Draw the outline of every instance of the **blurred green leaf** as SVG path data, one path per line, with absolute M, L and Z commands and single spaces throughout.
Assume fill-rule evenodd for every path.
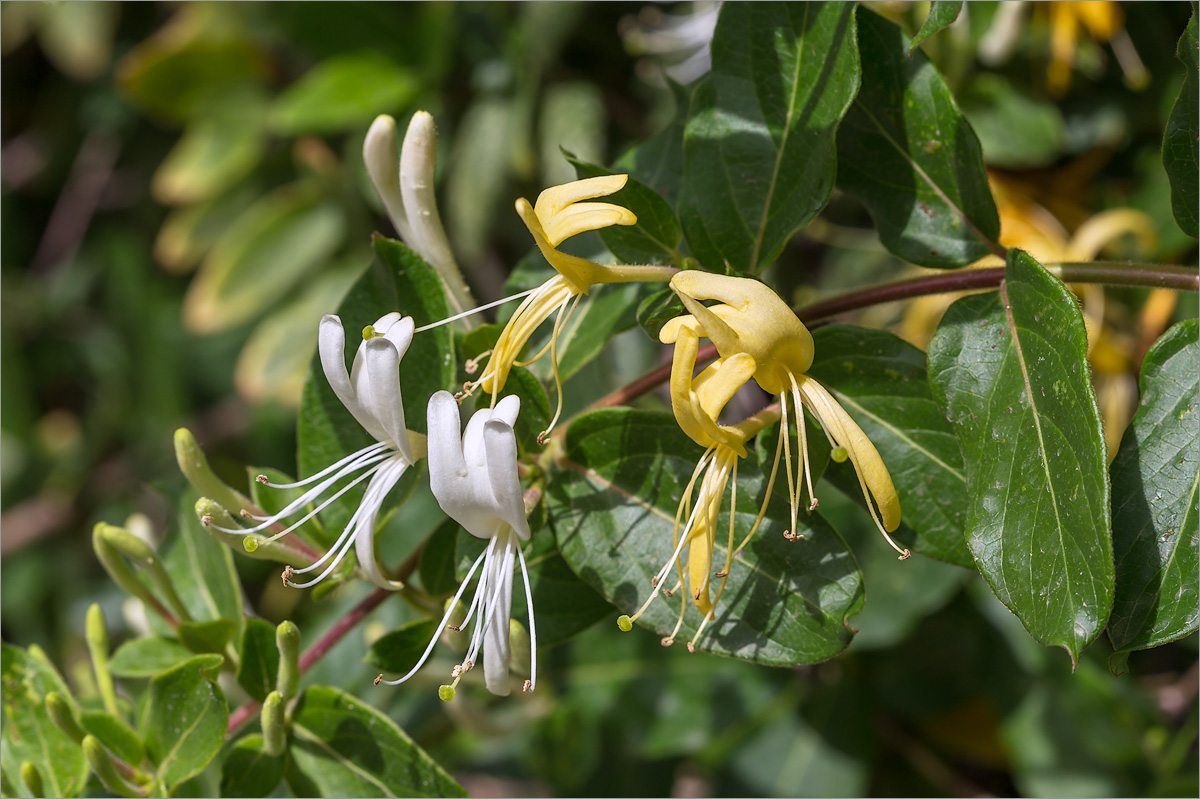
M 222 654 L 226 647 L 236 634 L 238 625 L 231 619 L 223 618 L 205 622 L 180 622 L 177 628 L 177 632 L 182 643 L 195 653 L 205 653 Z
M 450 313 L 444 287 L 436 271 L 402 243 L 378 236 L 374 240 L 375 260 L 347 295 L 338 311 L 353 352 L 361 341 L 359 331 L 393 311 L 413 318 L 417 327 L 449 317 Z M 325 378 L 318 359 L 314 359 L 302 398 L 297 431 L 297 455 L 301 476 L 313 474 L 373 441 L 336 397 Z M 426 430 L 426 407 L 429 397 L 438 390 L 455 388 L 456 362 L 450 325 L 416 334 L 400 365 L 400 380 L 406 425 L 411 430 L 422 433 Z M 327 531 L 340 532 L 357 506 L 364 490 L 360 487 L 350 491 L 324 510 L 321 517 Z M 415 468 L 389 496 L 389 503 L 398 504 L 415 486 Z
M 262 702 L 270 692 L 276 689 L 276 685 L 280 659 L 279 651 L 276 642 L 276 627 L 262 619 L 256 618 L 248 618 L 243 631 L 239 649 L 240 659 L 237 674 L 237 682 L 255 701 Z
M 118 647 L 109 662 L 109 669 L 115 676 L 122 677 L 145 678 L 153 677 L 162 672 L 169 670 L 194 657 L 194 653 L 175 640 L 156 636 L 148 636 L 130 640 Z
M 211 333 L 228 329 L 249 321 L 277 303 L 319 264 L 325 262 L 341 244 L 345 225 L 344 212 L 334 203 L 321 203 L 315 187 L 292 184 L 276 190 L 260 199 L 216 242 L 190 286 L 184 304 L 184 321 L 196 333 Z
M 283 777 L 285 758 L 268 756 L 263 749 L 262 735 L 252 733 L 226 746 L 222 762 L 220 790 L 223 797 L 268 797 L 275 791 Z
M 678 249 L 681 238 L 681 229 L 670 206 L 656 192 L 631 177 L 620 191 L 608 196 L 603 200 L 630 209 L 637 217 L 637 224 L 632 226 L 611 226 L 597 232 L 605 244 L 621 262 L 629 264 L 674 264 L 681 258 Z M 578 179 L 616 174 L 603 167 L 580 160 L 568 153 L 568 160 L 574 166 Z
M 625 612 L 632 613 L 652 590 L 651 579 L 674 550 L 673 525 L 678 502 L 702 451 L 684 435 L 671 415 L 622 409 L 594 411 L 575 419 L 568 431 L 562 471 L 548 489 L 550 523 L 564 558 L 576 574 Z M 862 607 L 861 575 L 845 543 L 817 512 L 799 519 L 803 542 L 787 542 L 782 535 L 789 512 L 777 494 L 755 538 L 735 559 L 716 615 L 697 645 L 700 649 L 771 665 L 791 665 L 826 660 L 844 649 L 853 635 L 845 621 Z M 751 458 L 739 462 L 736 539 L 743 539 L 757 515 L 765 482 Z M 681 597 L 653 601 L 639 622 L 665 636 L 674 628 Z M 719 532 L 713 554 L 713 568 L 720 569 L 726 560 L 729 504 L 725 501 L 717 525 Z M 685 642 L 694 635 L 700 616 L 690 604 L 677 639 Z
M 691 90 L 669 80 L 669 85 L 675 104 L 675 115 L 670 124 L 644 141 L 635 145 L 620 156 L 614 164 L 614 169 L 626 172 L 657 193 L 673 208 L 678 207 L 678 194 L 684 167 L 684 135 L 691 97 Z
M 710 271 L 721 271 L 726 262 L 742 272 L 755 272 L 775 260 L 790 237 L 820 211 L 832 191 L 835 171 L 835 133 L 860 84 L 853 4 L 811 3 L 731 3 L 722 7 L 712 46 L 712 74 L 694 93 L 685 139 L 685 164 L 679 217 L 693 255 Z
M 200 773 L 220 749 L 224 741 L 228 716 L 227 702 L 221 690 L 210 680 L 209 673 L 222 662 L 217 655 L 200 655 L 152 679 L 150 683 L 148 705 L 143 727 L 143 735 L 149 756 L 156 765 L 156 778 L 170 791 L 186 780 Z
M 304 692 L 294 710 L 290 754 L 296 770 L 323 796 L 466 796 L 465 791 L 388 717 L 337 688 L 315 685 Z
M 1200 92 L 1198 80 L 1198 46 L 1196 13 L 1194 9 L 1192 16 L 1178 43 L 1176 54 L 1185 67 L 1185 78 L 1178 97 L 1172 109 L 1163 140 L 1163 163 L 1171 182 L 1172 205 L 1175 218 L 1181 228 L 1195 239 L 1198 235 L 1198 204 L 1200 200 L 1200 146 L 1197 139 L 1200 128 L 1200 113 L 1197 96 Z
M 1108 635 L 1118 653 L 1156 646 L 1197 630 L 1197 605 L 1200 600 L 1197 555 L 1200 539 L 1196 498 L 1200 481 L 1200 440 L 1196 414 L 1200 391 L 1200 324 L 1192 320 L 1176 325 L 1157 341 L 1141 362 L 1141 403 L 1111 466 L 1114 550 L 1116 566 L 1116 593 Z
M 169 205 L 183 205 L 214 199 L 254 169 L 265 150 L 265 141 L 261 126 L 261 114 L 251 103 L 241 105 L 236 118 L 229 114 L 198 119 L 190 123 L 181 138 L 156 170 L 152 180 L 152 192 L 159 202 Z
M 371 643 L 364 659 L 364 663 L 394 675 L 402 675 L 408 673 L 417 663 L 434 636 L 441 633 L 438 627 L 441 618 L 427 618 L 406 623 L 382 636 Z
M 482 257 L 486 250 L 498 209 L 507 214 L 512 213 L 511 197 L 505 195 L 511 166 L 511 152 L 516 120 L 513 101 L 485 96 L 475 100 L 465 111 L 458 127 L 448 167 L 445 196 L 448 231 L 460 263 L 472 264 Z
M 57 4 L 41 4 L 41 25 L 38 32 L 39 41 L 48 58 L 63 72 L 76 80 L 89 81 L 102 76 L 109 66 L 119 7 L 106 3 L 92 4 L 61 3 Z
M 910 44 L 898 26 L 865 9 L 858 13 L 858 42 L 862 65 L 862 86 L 837 133 L 837 185 L 862 201 L 871 213 L 882 243 L 895 255 L 924 267 L 950 268 L 966 265 L 990 253 L 999 235 L 999 219 L 988 183 L 978 139 L 957 106 L 946 82 L 921 51 L 910 51 Z
M 929 347 L 929 373 L 934 395 L 955 428 L 963 453 L 969 507 L 966 526 L 967 540 L 979 568 L 998 597 L 1040 643 L 1064 647 L 1076 663 L 1080 652 L 1106 626 L 1113 599 L 1113 564 L 1107 464 L 1102 424 L 1090 380 L 1085 329 L 1074 295 L 1027 254 L 1014 248 L 1009 254 L 1002 291 L 962 298 L 947 311 Z
M 278 97 L 270 110 L 270 124 L 275 131 L 287 135 L 336 132 L 369 122 L 379 114 L 400 112 L 416 94 L 420 87 L 410 70 L 397 64 L 380 52 L 365 50 L 330 57 L 319 63 Z
M 104 712 L 91 711 L 80 714 L 80 724 L 85 731 L 99 740 L 107 749 L 127 763 L 135 767 L 141 764 L 145 756 L 145 750 L 141 740 L 133 729 L 128 726 L 123 720 Z
M 419 565 L 419 571 L 422 585 L 427 593 L 436 596 L 452 594 L 459 586 L 455 571 L 457 542 L 460 525 L 452 519 L 445 519 L 430 535 L 426 542 Z
M 242 592 L 230 549 L 207 532 L 196 517 L 194 506 L 197 497 L 193 491 L 186 491 L 180 499 L 178 507 L 178 528 L 176 537 L 164 559 L 165 567 L 180 597 L 196 622 L 218 622 L 224 619 L 232 624 L 227 636 L 239 635 L 243 619 Z
M 813 331 L 815 359 L 808 373 L 829 389 L 875 445 L 889 471 L 901 501 L 903 527 L 898 537 L 923 555 L 974 569 L 974 562 L 963 535 L 968 503 L 962 458 L 955 432 L 933 399 L 927 377 L 925 353 L 887 332 L 833 324 Z M 862 490 L 852 464 L 833 464 L 827 475 L 850 498 L 861 499 Z
M 963 3 L 959 0 L 954 1 L 942 0 L 935 0 L 931 2 L 928 16 L 920 29 L 909 44 L 909 51 L 911 55 L 924 40 L 953 23 L 958 17 L 962 9 Z
M 993 73 L 983 73 L 976 76 L 959 97 L 959 105 L 977 136 L 986 162 L 992 166 L 1010 169 L 1026 169 L 1049 165 L 1060 156 L 1065 133 L 1062 115 L 1053 103 L 1035 98 L 1015 87 L 1003 76 Z
M 214 244 L 242 215 L 258 197 L 257 188 L 247 185 L 210 201 L 173 209 L 167 216 L 160 228 L 154 243 L 154 256 L 157 262 L 170 272 L 181 273 L 192 270 L 210 250 Z
M 541 184 L 548 187 L 566 183 L 576 179 L 571 162 L 576 156 L 593 164 L 605 158 L 606 146 L 607 115 L 602 92 L 595 84 L 582 81 L 553 83 L 546 88 L 542 100 L 538 123 L 538 139 L 540 146 Z
M 0 642 L 3 707 L 5 711 L 0 750 L 0 763 L 6 775 L 16 778 L 24 761 L 32 762 L 39 771 L 48 796 L 75 796 L 82 789 L 89 770 L 82 751 L 77 743 L 60 730 L 50 718 L 44 701 L 47 693 L 56 692 L 74 708 L 75 703 L 62 679 L 39 650 L 28 651 Z

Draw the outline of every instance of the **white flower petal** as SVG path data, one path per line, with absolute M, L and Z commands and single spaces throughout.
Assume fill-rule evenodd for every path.
M 366 397 L 369 411 L 387 437 L 387 442 L 411 464 L 414 460 L 410 451 L 402 402 L 399 378 L 399 365 L 400 357 L 392 343 L 387 339 L 380 337 L 366 342 L 365 363 L 371 392 Z
M 517 471 L 517 446 L 512 425 L 501 419 L 494 418 L 485 423 L 484 438 L 488 462 L 488 475 L 491 491 L 499 516 L 512 527 L 521 540 L 528 540 L 530 536 L 522 492 Z
M 364 495 L 362 506 L 364 511 L 357 520 L 354 534 L 356 556 L 361 570 L 373 584 L 386 590 L 401 590 L 404 586 L 403 582 L 387 580 L 381 573 L 374 552 L 375 529 L 380 509 L 385 498 L 406 471 L 409 464 L 398 457 L 374 475 Z
M 363 158 L 370 178 L 387 211 L 388 215 L 401 238 L 408 242 L 412 242 L 412 234 L 405 210 L 399 177 L 400 168 L 396 142 L 397 132 L 394 119 L 387 115 L 379 115 L 371 126 L 363 143 Z

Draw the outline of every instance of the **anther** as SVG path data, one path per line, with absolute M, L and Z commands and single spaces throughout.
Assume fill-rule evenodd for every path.
M 461 627 L 455 625 L 447 624 L 447 629 L 448 629 L 454 632 L 459 632 L 461 631 Z
M 523 682 L 522 692 L 532 692 L 532 684 L 531 680 L 527 679 Z
M 671 590 L 664 589 L 662 593 L 667 597 L 672 597 L 674 592 Z
M 210 515 L 206 515 L 201 518 L 201 522 L 203 526 L 208 527 L 213 521 L 213 517 Z
M 652 588 L 656 588 L 658 583 L 658 576 L 656 575 L 651 577 L 651 584 Z
M 817 509 L 819 505 L 819 500 L 815 497 L 813 497 L 809 505 L 808 509 L 809 513 L 810 513 Z
M 911 554 L 910 550 L 906 548 L 897 559 L 902 561 L 910 558 Z
M 783 533 L 783 538 L 788 541 L 794 541 L 801 537 L 793 533 L 785 530 Z
M 713 574 L 717 578 L 724 578 L 728 576 L 729 572 L 727 571 L 720 571 Z
M 477 356 L 466 361 L 464 365 L 464 369 L 467 374 L 474 374 L 479 368 L 480 361 L 489 356 L 494 351 L 490 349 L 481 353 Z
M 264 474 L 260 474 L 255 477 L 256 481 L 261 484 L 268 484 L 269 480 L 268 476 Z
M 665 636 L 661 639 L 660 644 L 664 647 L 669 647 L 674 644 L 674 639 L 670 636 Z
M 473 666 L 473 662 L 469 660 L 463 662 L 463 671 L 469 671 Z
M 286 566 L 282 573 L 282 579 L 285 586 L 289 584 L 293 571 L 292 567 L 290 566 Z
M 240 515 L 244 518 L 251 518 L 251 515 L 248 509 L 243 508 L 239 511 L 239 515 Z
M 539 433 L 537 437 L 537 441 L 539 445 L 545 445 L 548 439 L 549 430 L 544 430 Z
M 452 669 L 452 677 L 457 678 L 461 676 L 463 669 L 461 665 L 455 665 Z
M 694 642 L 689 641 L 687 644 L 687 648 L 689 652 L 690 653 L 694 654 L 696 650 L 695 649 Z

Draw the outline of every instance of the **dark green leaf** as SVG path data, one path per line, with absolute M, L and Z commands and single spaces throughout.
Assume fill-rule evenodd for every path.
M 203 622 L 182 622 L 178 624 L 177 631 L 180 640 L 187 648 L 196 653 L 205 653 L 222 654 L 226 646 L 233 638 L 237 629 L 236 623 L 230 619 L 218 619 L 213 621 Z
M 438 796 L 466 796 L 465 791 L 387 716 L 338 689 L 324 686 L 316 686 L 305 690 L 293 713 L 291 756 L 296 770 L 323 796 L 361 797 Z
M 311 132 L 335 132 L 368 122 L 380 113 L 397 113 L 421 88 L 410 71 L 377 51 L 361 51 L 331 57 L 321 62 L 278 97 L 271 111 L 272 126 L 279 132 L 288 135 Z
M 548 492 L 550 521 L 563 556 L 574 572 L 623 611 L 632 613 L 651 592 L 651 578 L 667 561 L 674 547 L 673 529 L 677 506 L 702 451 L 682 433 L 671 415 L 622 409 L 594 411 L 577 418 L 568 431 L 562 471 Z M 778 491 L 758 534 L 733 561 L 729 579 L 714 618 L 697 645 L 700 649 L 777 666 L 822 661 L 843 650 L 853 635 L 845 620 L 862 607 L 861 574 L 844 542 L 818 513 L 799 516 L 803 541 L 789 542 L 782 537 L 789 514 Z M 760 507 L 765 482 L 752 457 L 738 462 L 736 536 L 739 541 L 748 533 Z M 681 596 L 654 601 L 640 621 L 665 636 L 674 628 Z M 678 640 L 691 640 L 701 619 L 690 602 Z M 714 570 L 724 566 L 729 548 L 724 533 L 718 535 L 713 555 Z M 717 530 L 728 530 L 730 502 L 724 501 Z
M 565 641 L 604 618 L 612 615 L 612 607 L 593 588 L 576 576 L 558 550 L 554 537 L 549 530 L 534 534 L 531 541 L 524 546 L 532 592 L 538 644 L 543 648 Z M 514 615 L 524 620 L 527 615 L 524 590 L 514 590 Z M 519 573 L 515 576 L 514 583 L 519 582 Z
M 455 573 L 456 549 L 460 525 L 452 519 L 447 519 L 436 528 L 427 541 L 420 560 L 419 571 L 422 585 L 427 593 L 436 596 L 452 594 L 458 588 L 458 581 Z
M 209 674 L 221 661 L 216 655 L 201 655 L 151 680 L 143 734 L 148 754 L 157 767 L 156 776 L 169 791 L 189 778 L 201 772 L 220 749 L 225 737 L 228 714 L 227 702 L 222 692 L 211 680 Z
M 986 161 L 989 165 L 1013 169 L 1027 169 L 1051 164 L 1060 156 L 1065 136 L 1065 125 L 1060 111 L 1053 103 L 1027 94 L 1015 87 L 1000 74 L 983 73 L 976 76 L 959 98 L 959 104 L 978 137 Z
M 175 667 L 181 663 L 194 657 L 194 653 L 175 640 L 156 636 L 149 636 L 130 640 L 118 647 L 109 662 L 109 670 L 118 677 L 149 678 Z
M 966 468 L 968 507 L 965 535 L 979 568 L 997 596 L 1039 642 L 1065 647 L 1075 663 L 1080 652 L 1105 627 L 1113 601 L 1113 560 L 1109 509 L 1110 501 L 1103 430 L 1086 360 L 1087 342 L 1081 313 L 1071 292 L 1026 253 L 1010 249 L 1002 291 L 960 299 L 947 312 L 930 345 L 929 365 L 933 394 L 956 430 Z
M 922 266 L 944 268 L 964 266 L 993 251 L 999 232 L 999 217 L 989 188 L 979 142 L 942 77 L 921 51 L 909 54 L 910 44 L 899 27 L 864 9 L 858 13 L 858 36 L 862 62 L 862 87 L 837 133 L 838 185 L 861 200 L 873 217 L 882 243 L 897 256 Z
M 89 734 L 93 736 L 115 755 L 134 767 L 140 765 L 145 755 L 145 750 L 137 733 L 122 720 L 105 712 L 90 711 L 80 714 L 80 726 Z
M 637 314 L 638 323 L 653 340 L 657 341 L 661 329 L 667 321 L 676 317 L 688 313 L 673 290 L 665 288 L 645 298 L 638 307 Z
M 276 641 L 276 630 L 275 626 L 259 618 L 248 618 L 243 631 L 239 648 L 241 658 L 237 674 L 237 681 L 255 701 L 262 702 L 276 687 L 280 657 Z
M 1198 236 L 1198 203 L 1200 199 L 1200 146 L 1197 141 L 1200 128 L 1200 112 L 1197 99 L 1200 89 L 1198 82 L 1198 47 L 1196 14 L 1194 10 L 1192 16 L 1177 46 L 1177 56 L 1185 67 L 1184 83 L 1170 115 L 1164 136 L 1162 158 L 1171 183 L 1172 207 L 1176 221 L 1183 230 L 1194 238 Z
M 503 390 L 503 395 L 514 395 L 519 397 L 521 401 L 520 411 L 514 427 L 519 447 L 522 452 L 541 452 L 544 447 L 537 440 L 539 435 L 547 429 L 554 410 L 551 406 L 549 397 L 543 384 L 529 369 L 513 365 L 510 371 Z M 478 391 L 474 396 L 474 410 L 488 408 L 491 403 L 491 395 Z M 462 413 L 464 419 L 470 406 L 465 404 Z M 482 372 L 476 371 L 476 377 Z
M 263 738 L 259 733 L 245 736 L 227 747 L 223 758 L 220 788 L 222 797 L 267 797 L 273 793 L 283 777 L 285 758 L 269 756 L 263 749 Z
M 816 215 L 828 200 L 835 179 L 835 131 L 859 87 L 859 73 L 853 4 L 808 2 L 804 3 L 729 3 L 722 7 L 712 46 L 712 75 L 694 91 L 685 138 L 685 162 L 680 211 L 682 226 L 693 255 L 710 271 L 722 271 L 726 262 L 740 272 L 755 272 L 775 260 L 792 234 Z
M 954 431 L 930 394 L 925 353 L 887 332 L 833 324 L 813 331 L 815 359 L 808 373 L 829 389 L 877 448 L 893 480 L 901 502 L 903 526 L 898 537 L 916 551 L 933 558 L 973 568 L 974 563 L 963 533 L 967 507 L 966 487 L 961 453 Z M 851 498 L 862 498 L 862 491 L 851 464 L 833 465 L 827 474 L 836 485 Z
M 74 707 L 74 700 L 61 678 L 39 649 L 33 648 L 29 652 L 0 642 L 0 674 L 4 711 L 0 765 L 4 773 L 15 779 L 23 762 L 28 761 L 39 770 L 47 796 L 74 796 L 82 789 L 89 770 L 82 751 L 78 744 L 59 729 L 49 716 L 44 700 L 47 693 L 55 692 Z
M 242 592 L 230 549 L 215 538 L 205 529 L 196 516 L 194 506 L 197 494 L 187 490 L 180 499 L 178 517 L 178 530 L 173 544 L 164 559 L 166 568 L 181 599 L 189 611 L 194 622 L 215 622 L 226 619 L 230 626 L 228 636 L 238 635 L 243 618 Z M 207 640 L 215 640 L 214 635 L 204 634 Z
M 672 81 L 668 81 L 675 103 L 676 112 L 673 120 L 667 127 L 623 153 L 614 164 L 615 169 L 627 172 L 642 183 L 655 191 L 672 207 L 676 207 L 683 170 L 683 150 L 684 134 L 690 102 L 691 90 Z
M 347 296 L 339 310 L 351 354 L 357 351 L 360 330 L 393 311 L 412 317 L 418 327 L 450 316 L 445 290 L 437 272 L 404 244 L 378 236 L 374 239 L 375 261 Z M 326 380 L 319 361 L 315 358 L 304 390 L 298 422 L 298 449 L 297 458 L 302 476 L 312 475 L 360 448 L 375 443 L 338 400 Z M 438 390 L 455 388 L 456 366 L 451 328 L 445 326 L 417 334 L 401 362 L 400 377 L 406 425 L 411 430 L 424 433 L 426 426 L 426 405 L 430 396 Z M 321 512 L 325 528 L 335 534 L 340 533 L 361 499 L 364 488 L 359 485 Z M 398 503 L 415 488 L 416 469 L 410 469 L 385 503 L 384 510 Z
M 910 54 L 927 38 L 952 24 L 958 17 L 961 11 L 963 3 L 959 0 L 954 1 L 942 0 L 935 0 L 930 5 L 929 14 L 921 28 L 913 38 L 909 46 Z
M 621 262 L 629 264 L 673 264 L 680 259 L 678 248 L 682 233 L 672 209 L 660 195 L 631 176 L 621 190 L 603 199 L 608 202 L 627 208 L 637 216 L 637 224 L 632 226 L 612 226 L 600 229 L 598 234 L 608 248 Z M 579 179 L 616 174 L 614 172 L 598 165 L 587 163 L 567 154 L 568 159 L 575 169 Z
M 440 633 L 438 626 L 440 619 L 428 618 L 407 623 L 375 640 L 369 647 L 364 661 L 373 667 L 395 675 L 406 674 L 415 666 L 435 635 Z
M 1141 400 L 1139 410 L 1125 434 L 1112 467 L 1114 553 L 1116 565 L 1116 595 L 1108 633 L 1117 652 L 1157 646 L 1197 630 L 1197 605 L 1200 601 L 1197 555 L 1200 539 L 1197 511 L 1197 495 L 1200 478 L 1200 438 L 1196 414 L 1200 389 L 1198 323 L 1193 319 L 1171 328 L 1146 355 L 1141 368 Z

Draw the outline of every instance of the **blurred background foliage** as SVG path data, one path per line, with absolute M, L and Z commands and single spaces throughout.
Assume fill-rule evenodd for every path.
M 182 485 L 172 454 L 171 430 L 190 427 L 229 482 L 242 485 L 246 463 L 295 472 L 295 410 L 321 314 L 333 309 L 370 260 L 370 232 L 393 234 L 361 164 L 362 137 L 375 115 L 430 110 L 440 127 L 439 195 L 451 241 L 479 300 L 493 300 L 529 245 L 510 203 L 575 176 L 560 147 L 591 163 L 608 163 L 673 120 L 677 103 L 667 79 L 686 85 L 704 73 L 716 4 L 642 7 L 632 3 L 317 3 L 0 3 L 3 56 L 0 280 L 4 640 L 44 647 L 82 698 L 92 693 L 82 629 L 88 603 L 104 605 L 116 645 L 146 623 L 95 563 L 87 534 L 96 521 L 119 523 L 159 541 L 176 526 Z M 453 704 L 437 701 L 432 675 L 400 690 L 372 690 L 365 645 L 412 615 L 389 602 L 314 668 L 310 681 L 336 684 L 383 708 L 474 794 L 757 795 L 1195 795 L 1197 791 L 1197 637 L 1131 656 L 1125 677 L 1108 673 L 1106 639 L 1095 642 L 1072 675 L 1065 654 L 1037 646 L 973 573 L 922 558 L 897 571 L 882 547 L 856 545 L 871 591 L 849 653 L 821 666 L 777 670 L 664 648 L 644 629 L 620 637 L 607 622 L 545 652 L 545 689 L 526 702 L 464 691 Z M 1174 222 L 1160 151 L 1165 122 L 1184 78 L 1174 47 L 1192 9 L 1187 3 L 1106 4 L 1107 18 L 1071 5 L 971 3 L 961 20 L 922 45 L 948 80 L 980 138 L 1003 214 L 1005 244 L 1066 248 L 1077 230 L 1104 208 L 1129 207 L 1145 212 L 1154 229 L 1110 242 L 1107 253 L 1194 265 L 1197 245 Z M 836 193 L 830 207 L 784 251 L 776 277 L 800 300 L 889 278 L 905 267 L 881 246 L 861 205 Z M 1084 307 L 1103 344 L 1092 353 L 1097 382 L 1115 380 L 1105 415 L 1122 430 L 1135 406 L 1139 358 L 1172 320 L 1196 315 L 1195 297 L 1111 289 Z M 310 642 L 366 590 L 337 590 L 319 601 L 281 587 L 272 566 L 238 557 L 250 609 L 273 622 L 292 617 Z M 661 360 L 657 344 L 633 329 L 572 379 L 576 408 Z M 380 538 L 381 556 L 394 562 L 441 520 L 431 497 L 419 492 Z M 858 321 L 897 329 L 924 346 L 942 308 L 870 308 Z M 864 510 L 827 489 L 820 504 L 840 530 L 874 533 Z M 914 34 L 928 12 L 928 2 L 872 4 Z M 1075 41 L 1065 66 L 1052 34 L 1070 23 Z

